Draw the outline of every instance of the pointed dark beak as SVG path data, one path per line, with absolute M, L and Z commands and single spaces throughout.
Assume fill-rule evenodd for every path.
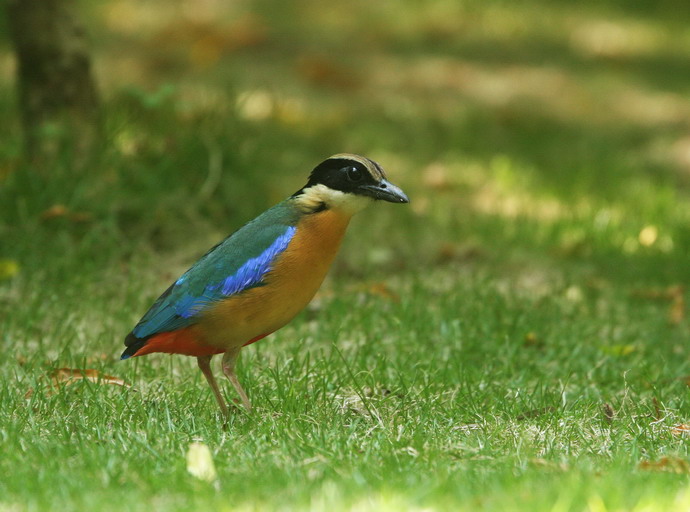
M 382 200 L 394 203 L 409 203 L 409 198 L 401 189 L 384 178 L 378 183 L 374 185 L 367 184 L 359 187 L 360 193 L 378 200 Z

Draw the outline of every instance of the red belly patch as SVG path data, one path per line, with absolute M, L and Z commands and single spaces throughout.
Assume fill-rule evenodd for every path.
M 156 352 L 160 352 L 174 354 L 179 354 L 199 357 L 217 354 L 225 352 L 226 350 L 201 343 L 196 339 L 196 337 L 190 328 L 186 328 L 175 331 L 160 333 L 148 339 L 145 345 L 140 348 L 133 356 L 138 356 Z
M 191 328 L 186 328 L 175 331 L 160 333 L 148 339 L 145 345 L 140 348 L 133 356 L 139 356 L 157 352 L 185 355 L 198 357 L 225 353 L 224 349 L 219 348 L 199 342 Z M 251 339 L 242 346 L 247 346 L 266 337 L 272 333 L 266 333 Z

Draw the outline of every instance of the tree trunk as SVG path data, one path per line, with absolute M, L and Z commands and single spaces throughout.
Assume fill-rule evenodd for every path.
M 8 23 L 16 54 L 19 98 L 25 135 L 25 147 L 27 155 L 36 163 L 47 163 L 59 155 L 69 154 L 74 162 L 83 162 L 91 156 L 100 138 L 100 117 L 99 100 L 95 83 L 92 76 L 85 32 L 76 19 L 74 0 L 8 0 Z

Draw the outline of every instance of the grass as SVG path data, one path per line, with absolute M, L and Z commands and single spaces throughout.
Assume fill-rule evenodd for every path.
M 224 430 L 213 398 L 190 360 L 164 356 L 123 363 L 69 345 L 45 348 L 57 357 L 46 364 L 46 350 L 26 351 L 6 364 L 1 392 L 3 407 L 3 491 L 6 501 L 45 509 L 59 506 L 144 509 L 152 505 L 174 509 L 208 506 L 224 508 L 437 507 L 443 509 L 551 509 L 557 505 L 576 511 L 600 500 L 610 509 L 630 509 L 650 502 L 663 509 L 686 499 L 687 440 L 675 428 L 689 415 L 686 384 L 673 378 L 690 373 L 687 362 L 680 357 L 686 340 L 677 328 L 667 326 L 661 306 L 632 298 L 615 290 L 590 291 L 580 298 L 570 287 L 537 298 L 498 287 L 487 277 L 458 274 L 450 282 L 448 268 L 421 279 L 408 274 L 391 280 L 401 295 L 399 302 L 368 292 L 345 287 L 320 302 L 318 316 L 299 321 L 244 355 L 239 371 L 257 410 L 250 416 L 237 412 Z M 129 389 L 86 383 L 73 384 L 52 395 L 37 391 L 27 401 L 22 394 L 27 387 L 46 390 L 40 376 L 54 365 L 95 368 L 135 384 Z M 219 489 L 188 476 L 183 455 L 193 439 L 201 439 L 212 448 L 219 477 Z M 70 312 L 73 318 L 101 317 L 121 301 L 97 299 Z M 87 339 L 114 337 L 105 326 L 89 325 Z M 25 317 L 10 324 L 8 333 L 27 332 Z M 62 304 L 46 305 L 47 319 L 62 314 Z M 66 339 L 58 326 L 45 329 L 49 338 Z M 660 473 L 639 466 L 665 460 L 678 461 L 659 464 Z
M 385 3 L 328 9 L 306 0 L 277 11 L 273 2 L 255 2 L 248 13 L 207 6 L 192 14 L 150 2 L 145 6 L 162 14 L 160 26 L 146 21 L 141 4 L 122 0 L 85 8 L 93 28 L 108 121 L 108 148 L 88 172 L 78 173 L 61 159 L 43 170 L 27 168 L 20 160 L 18 121 L 10 91 L 0 99 L 0 136 L 0 301 L 0 508 L 9 510 L 96 509 L 339 510 L 496 510 L 579 511 L 687 509 L 690 505 L 688 431 L 689 332 L 684 288 L 690 277 L 690 198 L 687 175 L 687 35 L 681 13 L 671 16 L 656 4 L 625 10 L 621 2 L 585 3 L 574 9 L 565 3 L 433 2 L 430 8 L 411 2 L 392 13 Z M 377 159 L 412 198 L 410 206 L 377 205 L 354 220 L 339 259 L 316 301 L 289 326 L 244 351 L 238 371 L 256 409 L 250 416 L 238 411 L 224 427 L 209 389 L 190 358 L 155 355 L 119 362 L 123 337 L 160 292 L 214 242 L 302 185 L 309 168 L 327 155 L 344 150 L 361 152 Z M 92 369 L 123 379 L 131 388 L 84 381 L 52 389 L 49 377 L 56 368 Z M 189 475 L 184 456 L 194 439 L 210 447 L 218 475 L 216 484 Z M 195 44 L 198 27 L 211 38 Z M 614 24 L 613 32 L 601 31 L 602 21 Z M 537 10 L 549 23 L 533 23 Z

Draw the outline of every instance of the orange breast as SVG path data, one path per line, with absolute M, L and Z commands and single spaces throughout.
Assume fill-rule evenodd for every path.
M 309 303 L 320 286 L 338 250 L 351 216 L 331 209 L 306 216 L 299 222 L 294 236 L 286 250 L 278 257 L 272 269 L 265 277 L 265 284 L 224 300 L 206 312 L 197 325 L 205 343 L 224 349 L 242 346 L 254 338 L 274 332 L 286 324 Z

